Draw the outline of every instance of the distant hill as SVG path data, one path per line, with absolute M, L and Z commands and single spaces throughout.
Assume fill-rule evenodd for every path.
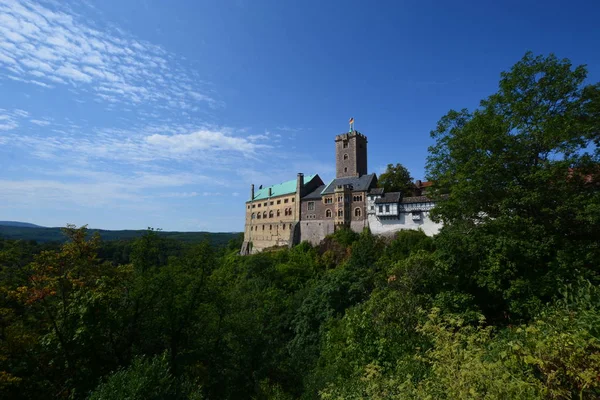
M 14 227 L 33 228 L 42 228 L 42 226 L 37 225 L 30 223 L 14 221 L 0 221 L 0 226 L 10 226 Z
M 60 228 L 52 228 L 36 227 L 36 225 L 30 224 L 14 226 L 7 226 L 0 222 L 0 237 L 8 239 L 19 240 L 33 240 L 39 243 L 54 242 L 65 242 L 66 238 L 63 234 Z M 200 232 L 173 232 L 159 231 L 158 234 L 162 236 L 186 242 L 199 242 L 207 239 L 211 244 L 218 246 L 225 245 L 232 239 L 237 238 L 240 233 L 222 233 Z M 103 241 L 126 240 L 136 239 L 144 234 L 147 230 L 121 230 L 117 231 L 93 229 L 87 230 L 91 234 L 98 231 Z

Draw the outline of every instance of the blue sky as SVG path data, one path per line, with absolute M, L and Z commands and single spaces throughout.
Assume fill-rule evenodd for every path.
M 250 183 L 267 185 L 295 178 L 296 172 L 319 173 L 325 181 L 334 177 L 334 136 L 347 130 L 347 119 L 355 117 L 357 129 L 369 137 L 369 172 L 381 173 L 387 163 L 404 163 L 418 180 L 423 178 L 430 132 L 449 109 L 472 108 L 496 90 L 500 72 L 509 69 L 527 50 L 569 58 L 577 65 L 588 64 L 590 83 L 600 80 L 600 33 L 597 22 L 600 12 L 599 1 L 546 1 L 541 8 L 538 1 L 346 1 L 218 0 L 210 1 L 156 0 L 40 1 L 0 0 L 0 220 L 18 220 L 59 227 L 69 223 L 107 229 L 142 229 L 150 226 L 167 230 L 241 231 Z

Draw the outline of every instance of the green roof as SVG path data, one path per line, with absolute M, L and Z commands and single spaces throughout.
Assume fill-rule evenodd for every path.
M 270 197 L 274 197 L 297 192 L 296 191 L 297 179 L 292 180 L 255 190 L 254 199 L 250 199 L 247 201 L 266 199 Z M 318 175 L 314 174 L 312 175 L 308 175 L 304 177 L 304 182 L 305 184 L 309 182 Z M 271 196 L 269 196 L 269 187 L 271 190 Z

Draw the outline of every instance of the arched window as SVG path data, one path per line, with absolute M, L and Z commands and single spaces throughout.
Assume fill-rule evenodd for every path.
M 326 218 L 330 218 L 332 217 L 332 213 L 331 210 L 327 209 L 326 212 Z
M 347 160 L 348 158 L 348 154 L 344 154 L 343 157 L 344 160 Z
M 354 216 L 356 217 L 360 217 L 361 215 L 361 209 L 359 208 L 355 208 L 354 212 Z
M 257 219 L 261 219 L 261 213 L 257 213 Z
M 339 210 L 338 211 L 338 217 L 343 217 L 343 210 L 341 209 Z
M 265 210 L 263 213 L 263 218 L 266 219 L 267 217 L 267 213 Z
M 252 213 L 251 215 L 251 219 L 255 219 L 255 213 Z
M 282 229 L 285 230 L 286 225 L 284 224 L 282 224 Z
M 280 217 L 280 210 L 277 210 L 276 213 L 277 217 Z
M 269 212 L 269 218 L 273 218 L 274 215 L 272 210 L 270 211 Z

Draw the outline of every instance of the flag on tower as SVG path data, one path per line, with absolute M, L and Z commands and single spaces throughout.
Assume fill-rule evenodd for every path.
M 354 118 L 352 117 L 351 119 L 350 117 L 349 124 L 353 124 L 354 122 Z

